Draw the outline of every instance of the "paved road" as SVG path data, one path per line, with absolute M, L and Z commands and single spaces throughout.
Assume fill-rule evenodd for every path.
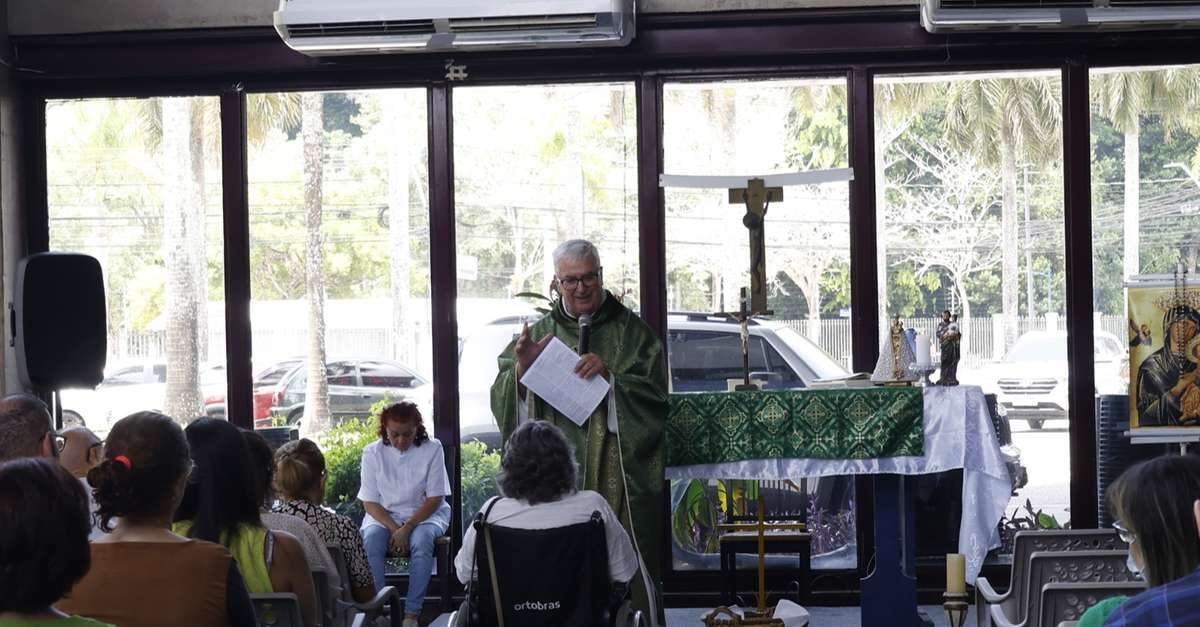
M 1024 421 L 1012 421 L 1013 444 L 1021 450 L 1023 463 L 1028 470 L 1029 482 L 1010 502 L 1008 513 L 1018 507 L 1023 509 L 1026 499 L 1030 500 L 1035 510 L 1041 509 L 1057 518 L 1060 523 L 1069 520 L 1069 504 L 1070 466 L 1069 439 L 1065 421 L 1047 421 L 1045 429 L 1038 431 L 1030 430 Z

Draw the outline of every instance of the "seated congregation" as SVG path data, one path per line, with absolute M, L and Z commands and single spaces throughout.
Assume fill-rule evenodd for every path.
M 406 626 L 420 624 L 438 538 L 447 532 L 449 487 L 441 445 L 427 433 L 419 409 L 399 402 L 384 410 L 377 439 L 364 449 L 360 492 L 367 513 L 361 525 L 325 507 L 326 462 L 318 444 L 306 439 L 285 443 L 273 452 L 262 436 L 217 419 L 201 418 L 184 427 L 162 413 L 143 411 L 119 420 L 103 442 L 79 432 L 58 435 L 43 404 L 35 398 L 18 394 L 0 400 L 0 594 L 0 627 L 56 624 L 87 626 L 214 625 L 290 624 L 262 614 L 294 609 L 296 622 L 307 627 L 360 624 L 389 613 Z M 522 422 L 507 439 L 496 482 L 502 495 L 489 499 L 466 527 L 452 570 L 467 592 L 447 625 L 650 624 L 629 602 L 640 564 L 635 545 L 607 500 L 597 492 L 578 489 L 578 462 L 567 436 L 551 422 Z M 1009 591 L 999 595 L 985 578 L 976 582 L 977 625 L 1056 625 L 1064 603 L 1072 604 L 1081 627 L 1200 625 L 1200 457 L 1173 454 L 1132 465 L 1107 491 L 1107 505 L 1116 521 L 1112 529 L 1018 533 Z M 410 558 L 406 597 L 386 584 L 385 562 L 398 555 Z M 554 604 L 512 601 L 536 597 L 561 599 Z M 1068 570 L 1076 574 L 1068 579 L 1052 574 Z
M 384 410 L 378 439 L 363 450 L 361 497 L 368 511 L 361 526 L 324 506 L 326 463 L 318 444 L 306 439 L 285 443 L 273 452 L 262 436 L 222 420 L 201 417 L 185 427 L 159 412 L 138 412 L 117 422 L 105 440 L 56 434 L 44 403 L 32 396 L 16 395 L 0 400 L 0 591 L 0 626 L 11 627 L 41 624 L 140 626 L 162 625 L 243 626 L 290 623 L 263 620 L 262 612 L 295 607 L 299 624 L 306 627 L 359 624 L 395 611 L 392 624 L 417 625 L 433 566 L 434 543 L 449 525 L 448 486 L 440 443 L 428 435 L 416 406 L 400 402 Z M 498 572 L 516 585 L 521 560 L 548 576 L 523 578 L 525 588 L 552 585 L 572 601 L 570 625 L 594 614 L 634 616 L 628 604 L 628 585 L 639 565 L 630 537 L 605 499 L 593 491 L 576 491 L 576 458 L 564 434 L 550 423 L 531 420 L 516 430 L 507 444 L 498 482 L 504 496 L 489 500 L 477 523 L 469 527 L 454 563 L 459 580 L 468 585 L 468 599 L 451 620 L 458 625 L 498 625 L 492 592 Z M 409 556 L 407 597 L 385 585 L 385 559 Z M 558 554 L 559 568 L 537 563 Z M 507 624 L 531 624 L 511 615 Z

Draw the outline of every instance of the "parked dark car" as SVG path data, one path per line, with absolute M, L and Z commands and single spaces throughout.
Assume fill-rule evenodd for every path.
M 373 404 L 385 398 L 399 401 L 411 397 L 416 389 L 429 385 L 428 381 L 409 367 L 398 362 L 385 360 L 364 360 L 331 361 L 326 366 L 330 411 L 333 418 L 365 417 Z M 301 363 L 284 376 L 278 384 L 272 400 L 271 416 L 292 425 L 299 424 L 304 412 L 307 378 L 307 364 Z

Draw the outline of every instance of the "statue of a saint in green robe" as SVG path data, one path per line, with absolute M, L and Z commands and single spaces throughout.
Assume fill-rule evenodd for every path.
M 583 240 L 570 240 L 554 250 L 556 282 L 562 298 L 554 303 L 553 310 L 527 329 L 499 355 L 499 373 L 491 390 L 491 405 L 505 443 L 521 421 L 533 419 L 550 421 L 563 430 L 573 445 L 580 465 L 580 489 L 594 490 L 606 498 L 633 540 L 642 566 L 630 585 L 634 604 L 658 625 L 663 624 L 661 597 L 661 548 L 665 447 L 664 432 L 668 409 L 668 379 L 662 342 L 642 320 L 604 289 L 598 252 L 592 244 Z M 590 343 L 574 372 L 581 377 L 603 376 L 611 383 L 611 390 L 580 426 L 519 384 L 520 377 L 554 336 L 576 350 L 580 340 L 579 316 L 591 314 Z

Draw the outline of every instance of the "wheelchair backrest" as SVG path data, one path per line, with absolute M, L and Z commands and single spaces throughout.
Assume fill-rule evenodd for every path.
M 607 547 L 603 520 L 596 511 L 589 521 L 557 528 L 533 530 L 519 529 L 484 523 L 482 515 L 476 518 L 476 557 L 478 578 L 477 593 L 472 600 L 472 623 L 478 625 L 503 625 L 507 627 L 546 627 L 608 625 L 611 620 Z M 498 619 L 497 608 L 503 613 L 503 621 Z M 499 603 L 494 593 L 499 590 Z

